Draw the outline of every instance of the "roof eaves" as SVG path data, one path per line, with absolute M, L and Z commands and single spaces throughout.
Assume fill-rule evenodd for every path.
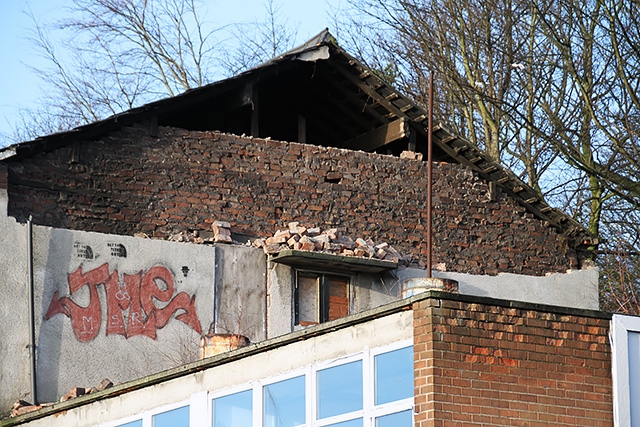
M 291 60 L 313 61 L 326 59 L 330 56 L 329 45 L 337 46 L 335 39 L 327 29 L 324 30 L 303 44 L 272 59 L 257 66 L 232 77 L 214 82 L 201 87 L 189 89 L 177 95 L 148 103 L 97 121 L 76 127 L 66 131 L 58 132 L 8 146 L 0 149 L 0 162 L 14 157 L 22 153 L 32 153 L 41 148 L 57 148 L 79 138 L 85 139 L 97 136 L 116 127 L 127 125 L 143 120 L 168 108 L 174 108 L 182 102 L 190 102 L 191 98 L 197 97 L 235 81 L 240 81 L 283 62 Z
M 513 198 L 530 212 L 561 231 L 565 235 L 574 239 L 577 245 L 597 245 L 597 238 L 587 231 L 582 225 L 565 213 L 548 205 L 542 196 L 513 173 L 491 158 L 482 150 L 469 141 L 447 130 L 441 123 L 434 127 L 434 143 L 456 161 L 469 167 L 489 182 L 494 182 Z M 400 118 L 405 118 L 413 123 L 424 133 L 428 133 L 428 114 L 426 110 L 388 84 L 371 70 L 344 50 L 334 43 L 335 51 L 334 56 L 343 56 L 345 63 L 354 70 L 350 78 L 353 80 L 357 79 L 370 87 L 368 94 L 376 98 L 378 103 L 390 111 L 390 115 Z M 380 93 L 385 91 L 390 93 Z

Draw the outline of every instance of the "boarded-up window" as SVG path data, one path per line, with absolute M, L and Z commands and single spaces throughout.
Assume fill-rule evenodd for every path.
M 350 311 L 349 290 L 349 277 L 316 273 L 297 271 L 295 299 L 296 316 L 296 324 L 306 326 L 337 319 L 349 315 Z

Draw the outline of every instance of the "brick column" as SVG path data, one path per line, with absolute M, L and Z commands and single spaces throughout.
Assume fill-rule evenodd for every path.
M 414 326 L 416 427 L 457 426 L 613 426 L 610 346 L 608 340 L 609 321 L 604 314 L 575 310 L 563 310 L 520 303 L 517 308 L 500 305 L 496 300 L 468 297 L 455 297 L 459 300 L 430 298 L 414 303 Z

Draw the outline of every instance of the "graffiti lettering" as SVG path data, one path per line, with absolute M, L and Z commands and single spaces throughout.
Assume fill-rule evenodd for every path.
M 83 274 L 81 267 L 68 275 L 69 296 L 60 297 L 56 290 L 45 315 L 46 320 L 57 314 L 63 314 L 71 319 L 71 324 L 76 338 L 82 342 L 92 341 L 98 334 L 102 320 L 101 306 L 97 287 L 103 284 L 106 292 L 106 335 L 117 334 L 127 338 L 138 335 L 143 335 L 156 340 L 156 330 L 164 327 L 176 312 L 182 311 L 175 317 L 199 333 L 202 332 L 195 306 L 195 297 L 183 292 L 174 295 L 175 287 L 173 276 L 168 269 L 162 266 L 154 266 L 145 273 L 141 271 L 135 274 L 123 274 L 122 284 L 116 269 L 109 275 L 109 267 L 107 263 Z M 72 300 L 71 296 L 85 286 L 89 288 L 89 304 L 84 308 Z M 157 307 L 155 300 L 167 304 L 162 307 Z

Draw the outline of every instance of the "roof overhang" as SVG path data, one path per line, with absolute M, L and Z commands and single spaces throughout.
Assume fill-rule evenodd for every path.
M 355 272 L 380 273 L 385 271 L 397 269 L 399 263 L 390 261 L 368 258 L 338 255 L 328 253 L 296 250 L 286 250 L 270 256 L 267 261 L 284 264 L 297 268 L 330 272 Z

